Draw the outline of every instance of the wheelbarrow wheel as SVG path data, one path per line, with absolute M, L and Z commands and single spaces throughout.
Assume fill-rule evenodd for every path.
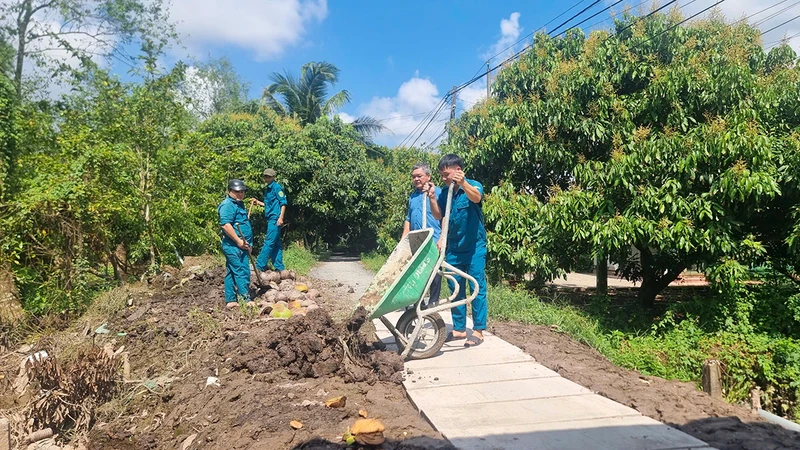
M 406 359 L 423 359 L 428 358 L 436 354 L 441 348 L 445 341 L 447 332 L 445 322 L 438 313 L 434 313 L 423 318 L 423 328 L 416 342 L 412 343 L 413 347 Z M 396 325 L 397 332 L 407 340 L 412 336 L 418 320 L 416 309 L 409 309 L 401 316 Z M 406 348 L 399 340 L 397 343 L 399 353 L 402 353 Z

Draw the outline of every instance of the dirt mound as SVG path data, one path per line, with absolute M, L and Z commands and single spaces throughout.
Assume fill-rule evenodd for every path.
M 366 320 L 366 314 L 362 307 L 345 326 L 335 326 L 328 313 L 321 309 L 310 311 L 306 316 L 294 316 L 285 322 L 273 321 L 255 332 L 239 333 L 230 336 L 217 352 L 218 356 L 226 358 L 232 371 L 246 371 L 251 374 L 267 373 L 283 369 L 293 379 L 329 376 L 335 374 L 342 376 L 347 381 L 364 381 L 371 383 L 378 381 L 402 382 L 403 361 L 397 354 L 377 351 L 361 330 Z
M 387 448 L 415 448 L 399 445 L 415 437 L 441 438 L 408 402 L 401 387 L 403 362 L 395 353 L 380 351 L 365 311 L 360 311 L 349 321 L 335 322 L 329 313 L 347 307 L 338 302 L 348 294 L 312 279 L 297 280 L 320 291 L 319 308 L 284 319 L 269 318 L 261 309 L 245 306 L 229 309 L 224 307 L 223 281 L 224 267 L 176 270 L 152 277 L 147 285 L 131 285 L 114 292 L 107 304 L 93 306 L 94 313 L 77 321 L 66 333 L 50 336 L 31 351 L 43 349 L 58 358 L 83 348 L 112 348 L 127 360 L 124 379 L 118 394 L 94 413 L 87 447 L 91 449 L 153 449 L 186 447 L 191 449 L 308 448 L 311 442 L 328 442 L 336 448 L 345 448 L 340 437 L 365 412 L 386 424 Z M 11 354 L 0 358 L 4 373 L 15 373 L 24 354 Z M 9 387 L 0 383 L 0 399 L 15 411 L 22 407 Z M 346 401 L 342 407 L 325 407 L 326 399 L 345 395 Z M 289 425 L 293 420 L 304 424 L 299 430 Z

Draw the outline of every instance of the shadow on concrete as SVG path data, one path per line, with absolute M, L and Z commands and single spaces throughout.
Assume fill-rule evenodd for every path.
M 380 447 L 362 447 L 354 446 L 349 448 L 377 448 L 388 450 L 456 449 L 471 450 L 582 450 L 586 449 L 609 450 L 673 450 L 682 449 L 705 450 L 716 448 L 723 450 L 793 450 L 800 449 L 800 434 L 768 423 L 758 422 L 746 423 L 751 427 L 744 429 L 738 418 L 732 417 L 709 418 L 695 421 L 679 426 L 683 433 L 674 427 L 659 423 L 645 417 L 632 418 L 629 426 L 604 426 L 603 422 L 615 418 L 569 422 L 516 425 L 516 427 L 525 427 L 528 431 L 515 431 L 512 425 L 503 430 L 474 427 L 465 428 L 460 435 L 450 437 L 450 441 L 425 437 L 411 439 L 403 441 L 388 441 Z M 348 448 L 345 443 L 316 439 L 294 446 L 294 450 L 323 450 Z M 474 409 L 464 414 L 477 414 Z
M 292 448 L 292 450 L 329 450 L 350 449 L 354 450 L 359 449 L 403 450 L 455 450 L 455 447 L 445 439 L 438 439 L 427 437 L 416 437 L 402 441 L 394 441 L 388 440 L 380 446 L 362 446 L 356 445 L 352 446 L 348 446 L 341 442 L 334 442 L 322 439 L 315 439 L 298 445 Z

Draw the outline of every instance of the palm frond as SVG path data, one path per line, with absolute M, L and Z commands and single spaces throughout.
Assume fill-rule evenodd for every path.
M 364 136 L 370 136 L 387 131 L 392 132 L 383 125 L 381 121 L 369 116 L 361 116 L 351 123 L 354 129 Z
M 332 96 L 322 105 L 321 112 L 324 115 L 328 115 L 332 114 L 339 109 L 351 101 L 350 93 L 346 90 L 342 90 Z

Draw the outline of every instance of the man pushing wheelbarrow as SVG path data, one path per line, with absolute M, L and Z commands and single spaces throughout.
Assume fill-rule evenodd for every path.
M 440 160 L 439 171 L 447 187 L 437 198 L 432 185 L 426 191 L 431 200 L 431 212 L 435 218 L 442 219 L 442 232 L 438 243 L 433 241 L 433 230 L 429 228 L 411 231 L 402 238 L 359 302 L 370 312 L 370 318 L 379 318 L 394 336 L 402 356 L 409 359 L 429 358 L 439 352 L 447 337 L 445 324 L 438 312 L 452 309 L 454 326 L 453 339 L 467 339 L 465 346 L 478 345 L 484 341 L 482 332 L 486 326 L 486 281 L 485 274 L 486 238 L 481 207 L 483 189 L 481 183 L 464 178 L 463 160 L 455 154 L 447 154 Z M 421 301 L 438 273 L 447 279 L 452 295 L 437 305 L 424 309 Z M 474 333 L 469 339 L 466 330 L 466 306 L 472 302 Z M 395 326 L 383 315 L 410 305 L 416 306 L 403 313 Z M 470 296 L 466 295 L 467 282 L 470 286 Z

